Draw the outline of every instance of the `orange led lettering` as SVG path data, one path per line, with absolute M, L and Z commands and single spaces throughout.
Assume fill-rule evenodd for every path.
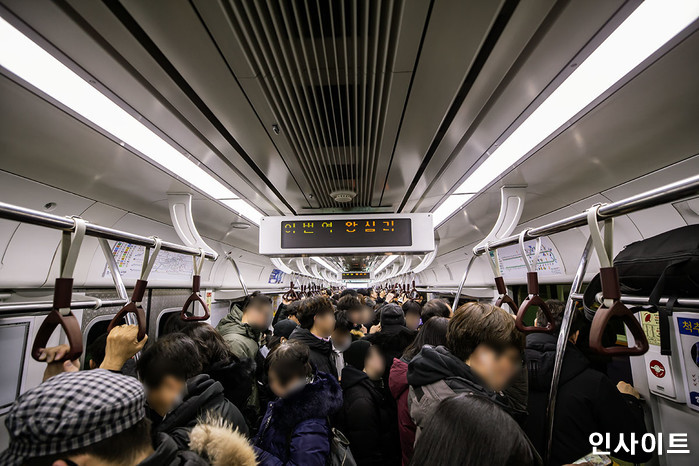
M 323 222 L 321 226 L 323 228 L 328 228 L 330 229 L 329 232 L 332 233 L 332 226 L 333 228 L 332 222 Z
M 295 233 L 295 223 L 286 223 L 284 226 L 284 232 L 288 234 Z
M 366 221 L 365 230 L 365 232 L 374 232 L 376 231 L 375 226 L 375 221 Z
M 349 221 L 347 222 L 346 223 L 346 231 L 349 232 L 356 232 L 357 222 Z
M 303 225 L 303 232 L 307 234 L 313 234 L 314 232 L 312 231 L 314 227 L 314 223 L 312 222 L 304 222 Z M 309 231 L 306 230 L 311 230 Z

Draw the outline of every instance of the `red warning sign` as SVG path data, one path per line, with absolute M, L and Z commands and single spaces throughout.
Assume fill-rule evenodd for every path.
M 651 360 L 650 364 L 649 365 L 650 369 L 653 374 L 654 375 L 659 378 L 663 378 L 665 376 L 666 372 L 666 371 L 663 365 L 660 361 L 656 360 Z

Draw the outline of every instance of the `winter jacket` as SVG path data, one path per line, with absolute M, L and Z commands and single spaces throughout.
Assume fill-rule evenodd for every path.
M 619 439 L 620 433 L 628 443 L 632 432 L 638 440 L 646 433 L 643 409 L 640 401 L 631 395 L 621 393 L 607 376 L 593 369 L 584 354 L 573 343 L 568 343 L 562 366 L 557 395 L 551 463 L 557 465 L 573 462 L 592 451 L 588 438 L 592 432 L 610 433 L 612 439 Z M 543 457 L 547 422 L 546 412 L 555 358 L 557 337 L 549 334 L 532 334 L 527 336 L 526 358 L 529 371 L 529 416 L 524 430 Z M 631 456 L 622 449 L 613 456 L 626 461 L 641 463 L 650 459 L 651 455 L 646 453 L 640 448 L 636 448 L 636 456 Z
M 232 353 L 242 360 L 247 359 L 254 361 L 260 345 L 261 332 L 254 329 L 247 323 L 242 324 L 242 311 L 238 306 L 234 305 L 231 310 L 219 323 L 216 328 L 228 345 Z M 251 380 L 251 393 L 247 401 L 247 406 L 245 411 L 250 413 L 249 417 L 256 417 L 259 410 L 259 397 L 257 391 L 257 385 L 255 381 Z
M 405 350 L 412 342 L 416 336 L 417 332 L 401 325 L 391 325 L 383 328 L 377 333 L 366 335 L 365 339 L 378 347 L 384 357 L 385 362 L 384 383 L 388 387 L 388 379 L 394 359 L 399 359 Z
M 408 405 L 409 386 L 407 378 L 408 368 L 408 363 L 402 359 L 394 359 L 393 363 L 390 370 L 389 381 L 389 386 L 391 393 L 397 404 L 398 427 L 402 454 L 402 462 L 403 466 L 407 466 L 412 458 L 415 440 L 416 426 L 410 416 L 410 411 Z
M 342 391 L 335 377 L 317 371 L 312 382 L 303 386 L 299 390 L 269 404 L 254 443 L 260 466 L 325 466 L 330 449 L 330 428 L 327 418 L 342 408 L 343 398 Z
M 252 392 L 252 386 L 254 379 L 255 364 L 253 360 L 247 359 L 242 359 L 238 361 L 219 361 L 214 363 L 202 372 L 208 374 L 212 379 L 221 383 L 223 387 L 225 398 L 232 402 L 241 411 L 245 409 L 248 400 Z
M 247 323 L 242 324 L 242 311 L 238 306 L 234 305 L 229 312 L 219 323 L 216 328 L 228 345 L 231 350 L 238 358 L 242 359 L 247 358 L 254 361 L 256 353 L 259 349 L 259 345 L 261 333 L 253 328 Z
M 468 365 L 452 354 L 443 346 L 433 347 L 425 345 L 420 352 L 409 362 L 407 379 L 410 386 L 408 401 L 411 416 L 417 427 L 416 437 L 419 437 L 421 429 L 436 408 L 437 404 L 443 399 L 458 393 L 471 393 L 488 398 L 507 412 L 521 425 L 525 422 L 526 412 L 516 408 L 512 401 L 502 393 L 495 392 L 485 386 L 484 382 L 471 369 Z
M 329 340 L 325 340 L 317 337 L 308 330 L 298 327 L 290 335 L 289 340 L 297 340 L 307 345 L 310 351 L 310 358 L 311 362 L 317 371 L 333 375 L 336 379 L 338 376 L 335 361 L 335 353 L 333 350 L 332 344 Z
M 186 386 L 186 391 L 180 404 L 175 407 L 162 419 L 158 419 L 157 415 L 152 415 L 153 427 L 157 433 L 165 433 L 171 436 L 181 450 L 187 449 L 190 433 L 197 423 L 199 419 L 207 415 L 217 415 L 238 429 L 244 434 L 248 435 L 248 428 L 240 411 L 229 401 L 224 396 L 224 390 L 220 382 L 213 381 L 208 375 L 200 374 L 188 380 Z
M 181 450 L 173 439 L 166 434 L 160 433 L 157 437 L 154 452 L 149 456 L 138 464 L 138 466 L 206 466 L 210 463 L 194 452 Z
M 192 430 L 190 437 L 190 449 L 208 459 L 210 466 L 256 466 L 257 462 L 254 449 L 248 442 L 247 438 L 241 434 L 232 426 L 221 418 L 209 416 Z
M 341 430 L 349 440 L 352 453 L 358 466 L 400 465 L 400 446 L 394 400 L 390 396 L 383 388 L 381 379 L 377 382 L 370 380 L 367 374 L 352 366 L 346 366 L 342 372 L 341 383 L 344 399 L 343 408 L 337 419 Z

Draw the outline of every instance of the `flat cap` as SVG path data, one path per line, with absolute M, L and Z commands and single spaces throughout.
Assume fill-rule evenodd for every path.
M 12 406 L 5 421 L 10 437 L 10 445 L 0 456 L 0 465 L 20 465 L 29 458 L 60 454 L 89 446 L 111 437 L 133 426 L 145 417 L 145 392 L 140 382 L 135 378 L 101 369 L 58 374 L 20 396 Z

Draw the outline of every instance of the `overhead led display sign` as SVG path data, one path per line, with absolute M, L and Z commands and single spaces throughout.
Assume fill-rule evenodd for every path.
M 370 273 L 368 272 L 343 272 L 342 275 L 342 280 L 369 280 L 370 278 Z
M 354 215 L 263 217 L 260 226 L 260 253 L 275 256 L 290 256 L 309 255 L 313 256 L 332 255 L 347 255 L 365 253 L 410 253 L 427 252 L 434 249 L 432 214 L 385 214 L 381 215 Z

